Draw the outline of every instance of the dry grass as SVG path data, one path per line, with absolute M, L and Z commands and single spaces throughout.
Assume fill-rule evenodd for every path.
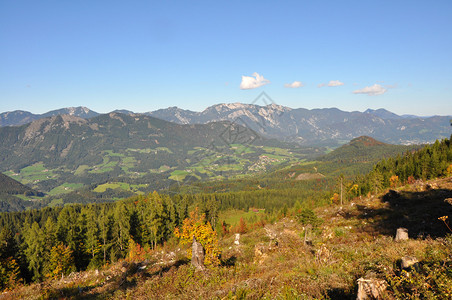
M 163 249 L 156 252 L 153 259 L 146 262 L 118 263 L 97 272 L 91 271 L 75 274 L 70 278 L 22 287 L 12 292 L 1 295 L 0 299 L 44 299 L 49 298 L 74 299 L 356 299 L 356 279 L 369 274 L 391 281 L 387 298 L 404 298 L 401 288 L 399 261 L 403 256 L 415 256 L 421 264 L 430 265 L 434 262 L 443 261 L 444 270 L 452 271 L 445 263 L 452 262 L 452 239 L 447 237 L 435 215 L 439 212 L 448 213 L 448 206 L 438 208 L 442 197 L 447 197 L 452 188 L 450 179 L 436 181 L 437 189 L 423 192 L 418 192 L 419 186 L 408 186 L 394 199 L 381 200 L 375 197 L 359 199 L 342 207 L 332 206 L 318 208 L 314 211 L 324 222 L 313 230 L 308 243 L 304 244 L 305 227 L 291 218 L 284 218 L 263 228 L 256 228 L 241 236 L 239 245 L 234 245 L 234 235 L 228 235 L 219 242 L 223 250 L 221 266 L 202 272 L 195 271 L 183 257 L 184 249 Z M 393 227 L 403 223 L 416 235 L 408 241 L 395 242 Z M 452 274 L 445 274 L 444 283 L 450 283 Z M 414 206 L 422 207 L 422 211 L 417 211 Z M 433 218 L 428 220 L 422 219 L 427 215 Z M 420 227 L 424 234 L 419 235 Z M 171 250 L 176 253 L 169 256 Z

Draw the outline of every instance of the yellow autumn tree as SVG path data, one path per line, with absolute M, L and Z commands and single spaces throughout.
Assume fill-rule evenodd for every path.
M 204 214 L 199 214 L 197 207 L 195 210 L 190 213 L 190 217 L 185 219 L 181 229 L 175 228 L 174 235 L 181 240 L 180 241 L 183 245 L 192 243 L 193 239 L 194 235 L 196 239 L 204 248 L 205 250 L 205 258 L 204 263 L 206 266 L 213 265 L 218 265 L 220 262 L 218 258 L 221 252 L 219 248 L 217 234 L 212 228 L 210 222 L 206 222 Z M 191 260 L 192 254 L 192 249 L 190 246 L 187 252 L 188 256 Z
M 20 270 L 18 264 L 14 258 L 11 257 L 3 261 L 0 261 L 0 292 L 14 289 L 22 283 L 22 281 L 20 278 Z
M 358 184 L 353 184 L 349 190 L 349 193 L 352 195 L 357 197 L 358 195 L 359 197 L 359 188 Z
M 392 188 L 397 187 L 397 186 L 399 182 L 399 177 L 396 175 L 394 175 L 390 177 L 390 185 Z
M 52 247 L 50 254 L 50 259 L 48 267 L 49 271 L 46 275 L 46 277 L 51 278 L 56 278 L 62 275 L 66 275 L 76 270 L 74 262 L 73 253 L 69 246 L 66 246 L 60 243 L 59 245 Z

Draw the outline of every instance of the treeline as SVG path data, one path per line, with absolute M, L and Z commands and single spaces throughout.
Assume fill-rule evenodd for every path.
M 254 191 L 248 191 L 217 193 L 179 194 L 171 196 L 154 192 L 146 196 L 136 196 L 113 203 L 91 204 L 85 205 L 77 204 L 60 207 L 49 207 L 38 210 L 0 214 L 0 290 L 13 287 L 18 282 L 40 281 L 46 278 L 97 267 L 126 258 L 131 245 L 138 244 L 151 250 L 171 239 L 175 228 L 179 227 L 193 209 L 197 206 L 214 229 L 220 230 L 224 225 L 219 218 L 219 214 L 222 210 L 233 209 L 241 209 L 246 210 L 251 207 L 262 208 L 269 214 L 276 214 L 301 203 L 311 207 L 327 199 L 327 182 L 318 181 L 309 184 L 317 185 L 319 189 L 307 188 L 261 189 Z
M 113 262 L 126 256 L 130 239 L 142 245 L 153 247 L 166 241 L 171 237 L 174 230 L 187 215 L 188 211 L 187 206 L 182 207 L 184 200 L 176 204 L 171 197 L 154 193 L 146 197 L 140 196 L 113 203 L 82 205 L 74 205 L 15 213 L 3 213 L 0 218 L 1 231 L 0 266 L 0 289 L 8 288 L 15 281 L 38 281 L 57 275 L 66 274 L 72 271 L 98 267 L 108 262 Z M 65 262 L 62 266 L 60 257 L 66 257 Z M 59 274 L 53 273 L 60 266 Z
M 376 164 L 371 172 L 364 176 L 358 177 L 355 181 L 359 188 L 358 191 L 359 194 L 366 194 L 373 191 L 377 191 L 402 184 L 412 183 L 416 180 L 420 179 L 424 180 L 436 178 L 448 175 L 452 175 L 452 152 L 451 138 L 449 139 L 437 140 L 434 144 L 428 145 L 417 151 L 410 151 L 396 157 L 383 160 Z

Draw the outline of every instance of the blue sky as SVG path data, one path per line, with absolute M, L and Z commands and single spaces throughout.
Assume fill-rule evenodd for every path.
M 101 113 L 121 108 L 141 112 L 174 106 L 199 111 L 213 104 L 234 102 L 251 103 L 263 90 L 278 104 L 293 107 L 313 108 L 336 107 L 347 111 L 384 108 L 399 114 L 452 115 L 452 1 L 162 1 L 100 1 L 0 1 L 0 112 L 20 109 L 40 113 L 63 107 L 86 106 Z

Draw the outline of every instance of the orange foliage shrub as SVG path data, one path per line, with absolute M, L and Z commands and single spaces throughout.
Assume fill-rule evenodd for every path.
M 390 186 L 392 187 L 396 187 L 398 185 L 399 181 L 399 177 L 396 175 L 394 175 L 390 177 Z
M 447 176 L 452 176 L 452 164 L 450 164 L 447 168 L 446 170 Z
M 140 244 L 136 243 L 135 242 L 131 237 L 129 240 L 128 247 L 127 261 L 143 261 L 151 257 L 151 250 L 149 246 L 147 245 L 143 248 Z
M 339 203 L 339 194 L 336 193 L 335 192 L 331 198 L 332 203 L 337 204 Z
M 237 226 L 236 231 L 235 229 L 236 233 L 238 233 L 243 234 L 247 232 L 248 230 L 246 222 L 243 218 L 244 217 L 241 217 L 238 225 Z

